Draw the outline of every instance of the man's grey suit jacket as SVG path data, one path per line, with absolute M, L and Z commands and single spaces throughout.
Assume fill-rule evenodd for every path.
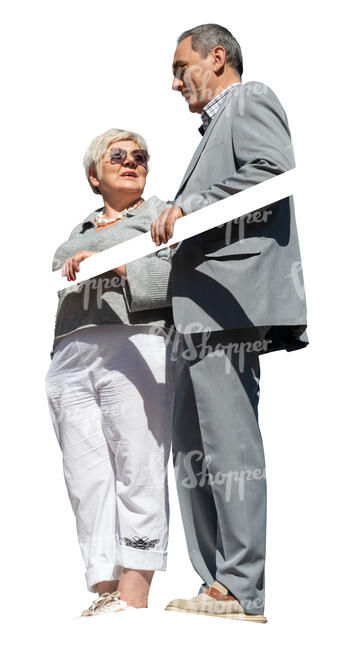
M 214 228 L 183 242 L 175 252 L 172 261 L 172 303 L 175 326 L 181 332 L 191 325 L 191 331 L 238 329 L 256 326 L 272 326 L 266 338 L 273 340 L 264 351 L 283 349 L 290 351 L 307 345 L 306 324 L 306 307 L 300 254 L 292 196 L 250 215 L 233 215 L 240 220 L 218 228 Z M 295 167 L 292 144 L 286 114 L 277 97 L 268 86 L 255 82 L 250 82 L 233 88 L 210 123 L 186 171 L 173 203 L 180 206 L 187 214 Z

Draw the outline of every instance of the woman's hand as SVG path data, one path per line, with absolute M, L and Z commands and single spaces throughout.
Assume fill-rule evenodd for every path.
M 184 216 L 182 209 L 178 206 L 174 206 L 165 209 L 160 215 L 151 225 L 151 237 L 158 247 L 161 243 L 166 243 L 173 235 L 173 227 L 176 220 Z M 178 245 L 174 244 L 169 247 L 174 248 Z
M 125 278 L 125 279 L 127 278 L 126 269 L 126 265 L 122 265 L 118 267 L 113 269 L 113 271 L 117 273 L 120 276 Z
M 66 259 L 62 267 L 62 276 L 66 276 L 69 281 L 76 279 L 76 273 L 80 271 L 79 263 L 83 260 L 91 256 L 96 254 L 96 252 L 90 251 L 79 251 L 74 255 L 70 258 Z
M 76 279 L 76 275 L 80 270 L 80 262 L 90 256 L 97 254 L 97 252 L 91 251 L 78 251 L 75 255 L 65 260 L 65 261 L 62 267 L 62 276 L 66 276 L 69 281 Z M 112 270 L 122 277 L 126 278 L 126 265 L 122 265 Z

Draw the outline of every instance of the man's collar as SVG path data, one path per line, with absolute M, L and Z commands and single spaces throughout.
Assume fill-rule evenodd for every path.
M 208 102 L 208 103 L 204 108 L 201 115 L 202 123 L 198 130 L 203 135 L 208 127 L 210 122 L 215 115 L 225 99 L 232 88 L 242 85 L 242 82 L 235 82 L 226 88 Z

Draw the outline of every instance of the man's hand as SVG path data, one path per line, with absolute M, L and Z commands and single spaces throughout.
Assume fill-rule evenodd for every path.
M 173 235 L 173 227 L 176 220 L 184 216 L 184 214 L 181 208 L 177 206 L 173 206 L 169 208 L 166 208 L 160 215 L 151 225 L 151 233 L 152 239 L 158 247 L 161 243 L 166 243 Z M 175 248 L 178 244 L 173 244 L 170 248 Z
M 76 279 L 76 272 L 80 271 L 79 263 L 83 260 L 97 253 L 96 252 L 88 251 L 78 251 L 75 255 L 65 260 L 65 261 L 62 267 L 62 276 L 66 276 L 69 281 Z

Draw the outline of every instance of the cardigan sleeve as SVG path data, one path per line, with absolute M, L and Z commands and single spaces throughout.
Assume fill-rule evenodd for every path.
M 128 309 L 132 312 L 163 307 L 171 306 L 172 293 L 171 288 L 171 266 L 168 247 L 161 250 L 126 264 L 126 270 L 127 278 L 124 284 L 124 295 Z

